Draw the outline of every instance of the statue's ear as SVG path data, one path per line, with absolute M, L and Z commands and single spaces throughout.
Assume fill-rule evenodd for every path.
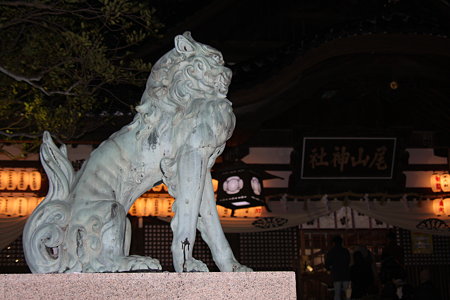
M 192 39 L 190 33 L 191 32 L 187 32 L 182 35 L 179 35 L 175 37 L 175 47 L 176 51 L 182 54 L 190 55 L 190 54 L 194 53 L 195 47 L 192 41 Z

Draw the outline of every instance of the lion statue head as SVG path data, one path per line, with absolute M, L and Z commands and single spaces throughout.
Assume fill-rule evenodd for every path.
M 227 94 L 232 74 L 231 70 L 224 66 L 224 61 L 221 53 L 217 50 L 207 45 L 202 44 L 194 40 L 189 32 L 186 32 L 182 35 L 175 36 L 175 48 L 168 52 L 156 62 L 147 81 L 145 91 L 142 96 L 140 105 L 136 108 L 139 113 L 149 113 L 155 106 L 166 112 L 178 112 L 185 111 L 193 100 L 197 98 L 208 99 L 225 99 Z

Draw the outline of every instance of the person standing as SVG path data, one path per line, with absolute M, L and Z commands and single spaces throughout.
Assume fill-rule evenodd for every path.
M 334 289 L 334 300 L 342 300 L 342 294 L 344 291 L 345 299 L 349 299 L 350 295 L 346 292 L 349 288 L 350 282 L 350 254 L 348 250 L 342 246 L 342 238 L 339 236 L 335 236 L 333 239 L 333 246 L 327 254 L 326 256 L 325 263 L 326 268 L 331 271 Z

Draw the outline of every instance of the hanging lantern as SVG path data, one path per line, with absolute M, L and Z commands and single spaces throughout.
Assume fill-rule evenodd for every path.
M 278 178 L 264 171 L 255 169 L 242 162 L 235 162 L 221 168 L 214 172 L 214 177 L 218 179 L 217 204 L 232 210 L 260 206 L 265 206 L 265 199 L 263 189 L 263 180 L 266 179 Z
M 6 189 L 9 190 L 15 190 L 17 187 L 19 179 L 18 172 L 17 172 L 13 170 L 8 170 L 7 172 L 6 185 Z
M 23 197 L 14 197 L 10 199 L 15 203 L 14 207 L 14 211 L 12 211 L 11 215 L 16 216 L 24 216 L 26 215 L 28 203 L 27 198 Z
M 450 214 L 450 198 L 438 198 L 433 201 L 433 209 L 436 216 L 449 216 Z
M 30 176 L 30 172 L 29 172 L 26 170 L 18 170 L 20 171 L 16 171 L 18 178 L 17 190 L 24 191 L 28 189 L 29 187 L 30 182 L 29 180 Z
M 32 191 L 37 191 L 41 189 L 42 181 L 42 177 L 40 172 L 38 171 L 31 171 L 29 174 L 29 186 Z
M 31 215 L 31 214 L 38 205 L 44 198 L 45 197 L 27 197 L 27 210 L 25 213 L 25 215 Z
M 440 192 L 442 191 L 441 180 L 441 174 L 437 173 L 433 173 L 430 178 L 431 188 L 433 192 Z
M 441 175 L 441 188 L 443 192 L 450 192 L 450 175 L 447 173 Z

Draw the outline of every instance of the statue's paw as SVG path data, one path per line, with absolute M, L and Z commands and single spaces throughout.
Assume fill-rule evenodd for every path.
M 253 272 L 253 269 L 241 264 L 233 258 L 233 259 L 222 260 L 221 263 L 219 261 L 218 265 L 221 272 Z
M 253 269 L 250 268 L 244 265 L 238 263 L 234 263 L 232 266 L 232 272 L 253 272 Z
M 121 266 L 120 267 L 118 271 L 120 272 L 127 271 L 149 270 L 154 271 L 159 271 L 163 270 L 158 260 L 150 257 L 134 255 L 122 258 Z
M 209 270 L 206 264 L 199 260 L 197 260 L 193 258 L 192 258 L 188 260 L 187 260 L 184 265 L 184 270 L 187 272 L 209 272 Z

